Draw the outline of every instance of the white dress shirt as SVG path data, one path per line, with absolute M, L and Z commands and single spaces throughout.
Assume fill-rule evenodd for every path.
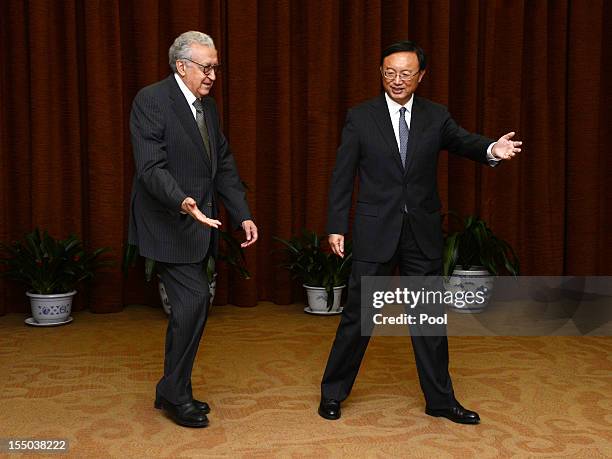
M 180 76 L 176 73 L 173 74 L 181 90 L 187 101 L 193 115 L 194 119 L 196 119 L 196 110 L 193 103 L 197 98 L 189 89 L 182 80 Z
M 407 103 L 403 105 L 401 105 L 390 98 L 388 94 L 385 91 L 385 97 L 393 128 L 396 140 L 398 147 L 398 152 L 400 149 L 399 126 L 400 114 L 400 109 L 404 107 L 406 108 L 405 119 L 409 130 L 410 129 L 411 123 L 411 115 L 414 98 L 414 94 L 412 95 Z

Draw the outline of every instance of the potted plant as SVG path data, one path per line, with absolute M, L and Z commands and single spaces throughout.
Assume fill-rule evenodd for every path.
M 227 263 L 229 267 L 237 272 L 245 279 L 250 279 L 250 273 L 246 267 L 244 253 L 239 241 L 228 231 L 218 230 L 220 239 L 219 252 L 216 259 L 212 257 L 208 258 L 207 266 L 205 267 L 211 295 L 210 303 L 212 304 L 216 290 L 216 278 L 217 274 L 216 269 L 218 261 Z M 125 249 L 123 261 L 123 271 L 126 276 L 128 269 L 136 264 L 138 253 L 138 247 L 129 243 Z M 169 300 L 162 280 L 158 276 L 158 289 L 162 306 L 166 314 L 170 314 L 171 308 L 171 304 Z M 155 271 L 156 261 L 145 257 L 144 261 L 145 275 L 145 281 L 150 282 Z
M 108 248 L 100 248 L 90 252 L 85 250 L 80 239 L 73 234 L 64 239 L 55 239 L 45 231 L 41 232 L 38 228 L 24 236 L 23 240 L 9 244 L 0 244 L 0 249 L 5 255 L 0 258 L 0 263 L 8 267 L 1 275 L 26 284 L 28 288 L 26 295 L 30 298 L 33 324 L 52 325 L 67 323 L 73 320 L 70 316 L 73 298 L 76 293 L 76 286 L 81 282 L 93 278 L 96 269 L 109 263 L 100 259 L 100 255 L 108 251 Z
M 514 276 L 519 275 L 519 261 L 515 251 L 508 242 L 496 236 L 483 219 L 473 215 L 469 215 L 462 221 L 454 213 L 448 213 L 462 223 L 462 229 L 448 234 L 445 239 L 443 255 L 443 274 L 447 279 L 447 289 L 453 292 L 465 291 L 480 292 L 485 299 L 482 303 L 467 304 L 460 307 L 453 305 L 453 310 L 460 312 L 481 312 L 487 306 L 492 290 L 495 276 L 506 272 Z
M 345 244 L 345 257 L 341 258 L 331 252 L 322 250 L 321 239 L 314 231 L 303 229 L 301 236 L 295 236 L 289 239 L 273 238 L 283 244 L 286 257 L 286 261 L 282 266 L 290 271 L 293 278 L 300 279 L 307 292 L 308 306 L 304 311 L 316 313 L 336 313 L 340 311 L 340 301 L 341 295 L 350 274 L 352 256 L 350 243 Z

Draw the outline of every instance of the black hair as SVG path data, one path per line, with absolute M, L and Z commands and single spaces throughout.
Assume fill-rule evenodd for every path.
M 414 52 L 417 56 L 419 63 L 419 70 L 421 71 L 425 70 L 427 62 L 425 53 L 421 47 L 414 42 L 409 40 L 397 42 L 389 46 L 382 51 L 381 58 L 381 66 L 382 66 L 384 59 L 388 56 L 395 53 L 402 52 Z

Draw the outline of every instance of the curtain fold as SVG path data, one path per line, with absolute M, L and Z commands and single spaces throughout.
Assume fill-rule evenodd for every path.
M 612 30 L 612 5 L 604 0 L 582 1 L 380 0 L 322 1 L 275 0 L 87 1 L 9 0 L 1 3 L 0 138 L 1 241 L 12 241 L 38 226 L 61 238 L 74 231 L 91 247 L 111 246 L 117 265 L 97 274 L 95 280 L 80 293 L 78 306 L 111 313 L 130 303 L 157 303 L 155 283 L 144 283 L 141 264 L 125 278 L 119 268 L 127 233 L 129 198 L 134 170 L 128 124 L 131 103 L 138 89 L 169 75 L 167 48 L 180 32 L 196 29 L 208 33 L 215 39 L 223 69 L 214 87 L 224 129 L 248 190 L 248 199 L 260 231 L 260 241 L 245 252 L 252 279 L 245 280 L 221 265 L 216 303 L 252 306 L 260 299 L 284 304 L 301 298 L 302 290 L 279 265 L 282 257 L 272 236 L 288 237 L 305 227 L 324 233 L 327 204 L 327 189 L 347 108 L 380 93 L 379 57 L 382 47 L 407 37 L 416 40 L 427 52 L 430 64 L 418 93 L 446 105 L 460 125 L 495 138 L 513 129 L 526 145 L 517 159 L 492 170 L 442 153 L 438 178 L 445 212 L 478 213 L 518 250 L 524 275 L 612 274 L 607 260 L 612 254 L 612 191 L 606 182 L 612 175 L 612 163 L 604 147 L 604 137 L 611 132 Z M 28 310 L 24 289 L 0 278 L 0 314 Z

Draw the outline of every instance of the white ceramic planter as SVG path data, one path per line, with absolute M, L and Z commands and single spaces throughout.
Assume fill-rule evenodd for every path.
M 492 291 L 495 277 L 487 270 L 482 267 L 473 267 L 468 270 L 462 269 L 460 267 L 455 269 L 445 285 L 447 291 L 453 292 L 454 297 L 457 298 L 457 294 L 462 293 L 464 297 L 466 292 L 471 292 L 476 296 L 477 292 L 479 297 L 483 297 L 485 301 L 461 304 L 455 303 L 448 306 L 452 311 L 462 313 L 480 313 L 488 306 Z
M 75 290 L 70 292 L 61 294 L 39 294 L 28 292 L 25 293 L 30 299 L 32 314 L 33 318 L 37 323 L 44 324 L 48 324 L 59 323 L 67 321 L 70 316 L 73 298 L 77 292 Z
M 324 287 L 313 287 L 304 284 L 307 294 L 308 307 L 314 312 L 328 312 L 327 301 L 327 293 Z M 334 299 L 332 308 L 330 312 L 334 312 L 339 310 L 340 306 L 342 290 L 343 290 L 345 286 L 340 286 L 338 287 L 334 287 Z

